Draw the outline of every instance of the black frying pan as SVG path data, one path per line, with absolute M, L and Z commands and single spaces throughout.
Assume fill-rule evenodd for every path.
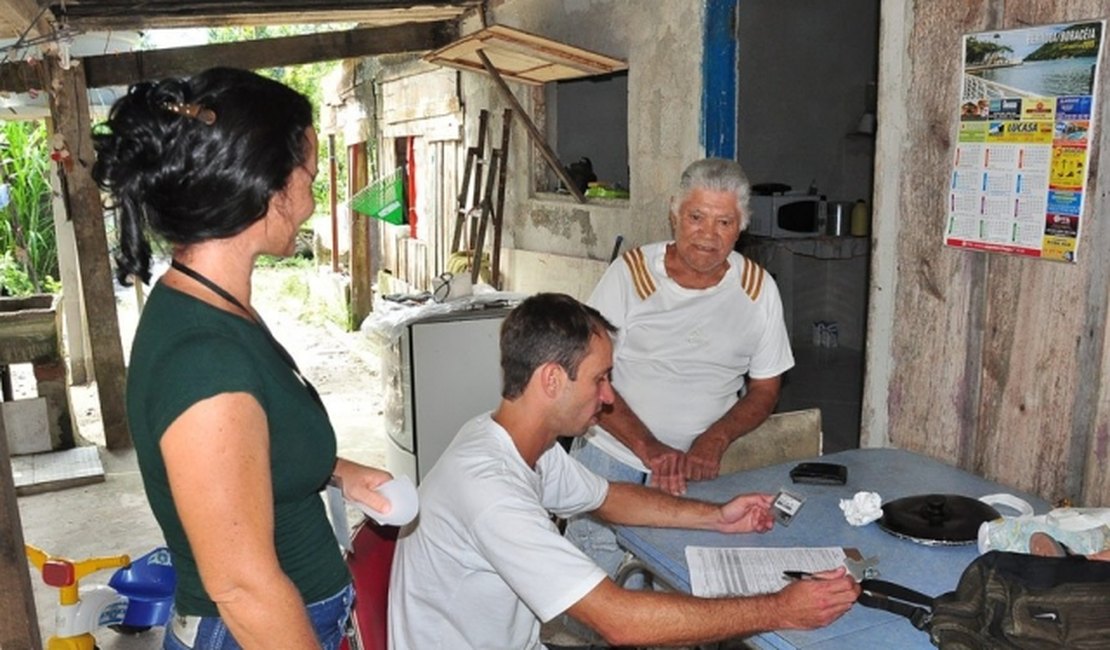
M 878 524 L 884 531 L 901 538 L 925 545 L 962 545 L 976 543 L 981 523 L 999 518 L 1000 514 L 991 506 L 976 499 L 958 495 L 931 494 L 901 498 L 882 505 L 883 515 Z

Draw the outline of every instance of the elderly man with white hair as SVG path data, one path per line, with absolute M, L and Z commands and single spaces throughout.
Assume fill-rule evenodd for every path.
M 572 454 L 587 467 L 611 480 L 649 484 L 672 494 L 684 494 L 687 482 L 716 478 L 723 453 L 734 440 L 758 427 L 772 412 L 778 400 L 782 374 L 794 365 L 776 283 L 762 267 L 733 250 L 740 234 L 747 224 L 750 184 L 738 162 L 704 158 L 686 168 L 669 210 L 675 240 L 644 245 L 628 251 L 611 265 L 587 301 L 618 328 L 614 349 L 614 402 L 588 434 L 576 441 Z M 613 576 L 623 555 L 610 528 L 588 516 L 578 516 L 568 524 L 566 536 Z

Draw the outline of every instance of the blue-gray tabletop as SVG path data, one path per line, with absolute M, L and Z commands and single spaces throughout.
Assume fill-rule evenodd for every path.
M 688 497 L 720 502 L 736 494 L 758 491 L 774 493 L 783 487 L 807 500 L 788 527 L 778 525 L 769 533 L 731 535 L 699 531 L 629 527 L 618 528 L 618 541 L 669 583 L 689 592 L 690 582 L 685 556 L 686 546 L 761 547 L 813 547 L 836 546 L 858 549 L 864 557 L 879 556 L 880 579 L 898 583 L 932 596 L 953 590 L 964 568 L 979 554 L 976 545 L 929 546 L 892 536 L 874 523 L 859 527 L 848 525 L 838 503 L 860 491 L 877 492 L 885 503 L 902 497 L 937 493 L 979 497 L 1004 491 L 1027 500 L 1038 514 L 1048 511 L 1049 505 L 1043 500 L 921 455 L 899 449 L 853 449 L 813 459 L 847 466 L 849 478 L 844 486 L 792 484 L 788 472 L 798 461 L 723 476 L 711 481 L 688 484 Z M 927 635 L 898 615 L 857 605 L 829 627 L 810 631 L 782 631 L 755 636 L 747 642 L 762 648 L 932 648 Z

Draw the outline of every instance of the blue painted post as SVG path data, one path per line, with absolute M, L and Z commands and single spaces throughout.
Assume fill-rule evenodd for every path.
M 736 127 L 737 115 L 736 104 L 737 62 L 736 58 L 735 15 L 738 0 L 705 0 L 705 17 L 704 50 L 702 66 L 703 83 L 701 140 L 707 156 L 734 159 L 736 155 Z

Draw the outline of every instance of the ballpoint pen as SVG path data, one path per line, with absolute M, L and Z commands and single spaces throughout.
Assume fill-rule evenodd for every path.
M 805 571 L 784 571 L 783 574 L 784 578 L 788 580 L 799 580 L 814 579 L 813 574 Z

